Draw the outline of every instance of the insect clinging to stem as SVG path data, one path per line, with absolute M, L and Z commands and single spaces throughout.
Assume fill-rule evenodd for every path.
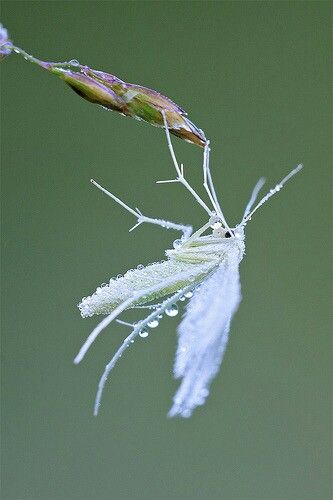
M 137 209 L 133 209 L 120 199 L 93 180 L 94 185 L 133 215 L 137 221 L 130 231 L 144 223 L 156 224 L 166 229 L 181 231 L 182 237 L 174 241 L 173 248 L 166 251 L 166 259 L 162 262 L 141 266 L 134 270 L 127 271 L 123 277 L 112 278 L 109 283 L 100 287 L 90 296 L 83 298 L 78 306 L 83 318 L 99 314 L 107 315 L 90 334 L 74 360 L 75 365 L 80 363 L 97 336 L 114 320 L 131 328 L 131 332 L 106 366 L 99 383 L 94 406 L 94 415 L 98 414 L 103 390 L 109 374 L 124 352 L 138 336 L 146 337 L 149 330 L 157 327 L 164 314 L 168 316 L 176 316 L 178 312 L 178 303 L 190 299 L 178 329 L 178 344 L 174 366 L 174 375 L 181 380 L 168 416 L 190 417 L 196 406 L 204 404 L 209 392 L 210 383 L 217 373 L 227 345 L 231 321 L 241 301 L 239 266 L 245 251 L 245 228 L 255 212 L 270 198 L 281 190 L 287 181 L 303 168 L 300 163 L 255 205 L 256 199 L 266 179 L 261 178 L 255 186 L 240 222 L 234 228 L 228 224 L 219 203 L 213 182 L 209 164 L 210 142 L 205 145 L 203 163 L 203 185 L 210 201 L 208 206 L 185 179 L 183 166 L 178 163 L 171 141 L 165 114 L 163 115 L 168 146 L 176 173 L 176 179 L 156 182 L 165 183 L 182 183 L 208 215 L 208 221 L 194 233 L 191 226 L 145 216 Z M 147 309 L 148 315 L 134 324 L 119 319 L 121 314 L 132 308 L 140 310 Z
M 208 221 L 194 233 L 191 226 L 145 216 L 137 208 L 133 209 L 92 179 L 94 185 L 133 215 L 137 221 L 131 230 L 146 222 L 182 232 L 181 238 L 174 241 L 173 248 L 166 251 L 166 260 L 127 271 L 123 277 L 112 278 L 108 284 L 100 285 L 92 295 L 84 298 L 78 306 L 83 317 L 101 314 L 107 315 L 90 334 L 74 360 L 76 364 L 80 362 L 98 335 L 114 320 L 133 329 L 106 367 L 99 383 L 93 414 L 98 414 L 103 390 L 108 376 L 115 364 L 137 336 L 146 337 L 149 329 L 156 328 L 164 315 L 176 316 L 178 312 L 178 302 L 189 301 L 178 329 L 178 344 L 174 368 L 175 377 L 182 379 L 168 416 L 189 417 L 197 406 L 204 404 L 209 392 L 210 383 L 218 371 L 227 345 L 231 321 L 241 301 L 239 266 L 245 251 L 245 228 L 255 212 L 271 197 L 279 191 L 287 181 L 303 168 L 300 163 L 255 205 L 256 200 L 265 180 L 261 177 L 254 188 L 241 220 L 236 226 L 232 227 L 228 224 L 218 200 L 211 174 L 209 161 L 210 147 L 204 132 L 188 119 L 187 113 L 169 98 L 152 89 L 126 82 L 111 74 L 82 65 L 76 59 L 58 63 L 40 60 L 13 44 L 6 29 L 0 24 L 0 61 L 14 52 L 28 61 L 56 75 L 84 99 L 105 108 L 150 124 L 165 130 L 168 146 L 176 173 L 176 178 L 158 183 L 181 183 L 208 215 Z M 202 199 L 185 178 L 183 165 L 179 165 L 171 141 L 170 134 L 203 148 L 203 185 L 208 197 L 208 204 Z M 134 324 L 121 320 L 120 315 L 130 309 L 148 309 L 148 315 Z

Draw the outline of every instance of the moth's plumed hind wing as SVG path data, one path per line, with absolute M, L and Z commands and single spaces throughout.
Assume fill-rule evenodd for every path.
M 169 412 L 170 417 L 176 416 L 189 417 L 196 406 L 204 404 L 209 392 L 209 386 L 211 381 L 218 372 L 227 344 L 231 320 L 241 300 L 241 295 L 238 262 L 228 262 L 221 265 L 218 269 L 196 292 L 188 305 L 183 319 L 178 328 L 178 344 L 174 368 L 175 378 L 182 378 L 182 382 L 173 399 L 173 405 Z

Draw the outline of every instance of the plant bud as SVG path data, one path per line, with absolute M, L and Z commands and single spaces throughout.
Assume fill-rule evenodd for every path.
M 22 55 L 27 61 L 32 62 L 58 76 L 79 95 L 90 102 L 100 105 L 106 109 L 116 111 L 123 115 L 132 117 L 138 120 L 142 120 L 154 126 L 164 128 L 163 112 L 164 112 L 170 133 L 188 142 L 204 147 L 207 142 L 204 132 L 193 124 L 187 117 L 187 113 L 181 108 L 168 98 L 153 90 L 139 85 L 127 83 L 108 73 L 91 69 L 87 66 L 81 65 L 77 60 L 61 63 L 47 62 L 37 59 L 18 47 L 12 46 L 9 50 Z
M 158 127 L 164 127 L 162 111 L 164 112 L 170 133 L 179 137 L 191 143 L 204 147 L 207 141 L 203 132 L 192 123 L 187 117 L 187 113 L 167 97 L 151 89 L 134 84 L 126 83 L 115 76 L 101 71 L 94 70 L 86 66 L 81 65 L 75 60 L 68 63 L 41 63 L 43 67 L 58 76 L 66 83 L 79 95 L 89 101 L 102 106 L 107 109 L 117 111 L 126 116 L 130 116 L 138 120 L 144 121 Z
M 90 102 L 100 105 L 106 109 L 116 111 L 123 115 L 132 117 L 138 120 L 142 120 L 154 126 L 164 128 L 164 115 L 170 133 L 188 142 L 204 147 L 208 143 L 203 131 L 187 119 L 187 113 L 167 97 L 151 89 L 139 85 L 127 83 L 108 73 L 91 69 L 87 66 L 82 65 L 76 60 L 60 63 L 42 61 L 29 54 L 19 47 L 13 45 L 9 39 L 7 30 L 0 25 L 0 60 L 12 52 L 19 54 L 26 60 L 43 68 L 58 76 L 79 95 Z

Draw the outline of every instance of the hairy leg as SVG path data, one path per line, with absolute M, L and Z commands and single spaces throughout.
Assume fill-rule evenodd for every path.
M 176 179 L 158 181 L 156 182 L 160 184 L 165 183 L 173 183 L 177 182 L 182 184 L 192 195 L 203 209 L 211 216 L 213 215 L 213 212 L 200 197 L 196 192 L 185 179 L 183 165 L 179 166 L 172 144 L 168 127 L 167 118 L 166 120 L 165 112 L 162 111 L 162 113 L 168 146 L 172 159 L 177 175 Z
M 213 267 L 213 262 L 208 265 L 206 263 L 196 269 L 196 274 L 193 274 L 193 269 L 174 275 L 163 280 L 159 283 L 153 286 L 135 292 L 120 304 L 95 327 L 86 340 L 74 360 L 75 365 L 76 364 L 80 363 L 91 346 L 101 332 L 115 319 L 123 312 L 127 309 L 132 307 L 137 302 L 154 293 L 161 292 L 176 283 L 193 278 L 192 286 L 196 278 L 204 272 L 205 268 Z
M 192 231 L 192 226 L 188 225 L 184 225 L 175 223 L 161 219 L 154 218 L 148 217 L 143 215 L 138 208 L 134 209 L 130 207 L 119 198 L 112 193 L 107 190 L 91 178 L 91 183 L 115 201 L 132 214 L 137 218 L 137 223 L 129 230 L 131 231 L 143 223 L 148 223 L 157 225 L 166 229 L 172 229 L 177 230 L 182 232 L 185 239 L 187 239 L 191 235 Z
M 135 325 L 130 335 L 126 337 L 122 344 L 106 366 L 99 382 L 94 407 L 94 415 L 97 416 L 99 409 L 103 391 L 109 374 L 124 352 L 139 334 L 142 329 L 146 327 L 148 323 L 157 318 L 159 315 L 164 313 L 166 309 L 175 303 L 185 293 L 193 289 L 199 282 L 194 282 L 189 285 L 184 287 L 176 293 L 161 303 L 158 308 L 148 315 L 146 318 Z

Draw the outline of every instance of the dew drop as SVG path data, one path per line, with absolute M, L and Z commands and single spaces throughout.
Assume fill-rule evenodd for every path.
M 185 293 L 184 296 L 186 298 L 191 298 L 193 296 L 193 292 L 191 291 L 189 291 Z
M 80 64 L 78 60 L 74 59 L 73 59 L 71 60 L 70 60 L 68 64 L 72 65 L 73 66 L 79 66 Z
M 147 323 L 148 327 L 153 328 L 154 328 L 158 327 L 159 323 L 160 322 L 156 319 L 153 319 Z
M 158 319 L 162 319 L 163 317 L 162 313 L 161 315 L 160 313 L 158 316 Z
M 173 317 L 177 315 L 178 313 L 178 306 L 175 304 L 173 304 L 173 305 L 165 310 L 165 312 L 168 316 Z
M 148 337 L 149 333 L 146 329 L 142 329 L 139 333 L 139 335 L 141 338 L 145 338 Z
M 175 241 L 174 239 L 173 245 L 174 249 L 175 249 L 179 248 L 182 244 L 182 240 L 180 239 L 176 239 Z
M 137 267 L 138 270 L 140 270 L 144 269 L 145 266 L 141 264 L 140 263 Z
M 185 294 L 184 296 L 182 296 L 178 299 L 183 302 L 184 301 L 186 300 Z

